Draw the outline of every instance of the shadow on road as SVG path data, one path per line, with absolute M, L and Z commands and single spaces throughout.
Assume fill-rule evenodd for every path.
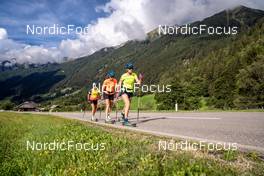
M 166 117 L 157 117 L 159 118 L 155 117 L 157 118 L 142 117 L 141 118 L 140 117 L 138 121 L 137 118 L 131 118 L 131 122 L 134 122 L 138 124 L 139 123 L 144 123 L 150 121 L 158 120 L 162 119 L 166 119 Z

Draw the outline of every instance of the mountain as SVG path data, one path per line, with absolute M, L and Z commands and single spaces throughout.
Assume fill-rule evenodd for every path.
M 227 109 L 247 109 L 251 108 L 264 109 L 264 35 L 264 19 L 262 19 L 253 27 L 245 31 L 228 43 L 222 48 L 210 51 L 205 57 L 195 57 L 190 60 L 186 59 L 181 65 L 172 69 L 164 74 L 162 79 L 164 84 L 168 83 L 172 84 L 172 92 L 169 94 L 156 94 L 156 99 L 159 103 L 161 109 L 170 109 L 176 102 L 180 104 L 180 109 L 212 109 L 216 108 Z M 169 80 L 165 78 L 170 78 Z
M 198 82 L 205 79 L 205 83 L 199 86 L 204 87 L 205 93 L 198 92 L 194 97 L 191 92 L 188 98 L 193 99 L 198 102 L 183 103 L 181 98 L 173 96 L 168 97 L 160 95 L 155 96 L 160 105 L 160 109 L 170 109 L 178 98 L 184 109 L 198 109 L 201 101 L 205 101 L 208 105 L 217 104 L 216 108 L 221 108 L 225 107 L 230 108 L 236 107 L 235 102 L 238 99 L 234 97 L 226 102 L 223 97 L 215 97 L 211 87 L 217 89 L 214 81 L 207 81 L 211 78 L 202 76 L 200 68 L 204 69 L 205 61 L 209 62 L 213 58 L 227 55 L 225 52 L 232 48 L 235 52 L 239 53 L 246 49 L 255 42 L 263 39 L 263 35 L 260 35 L 260 40 L 253 37 L 259 33 L 263 33 L 263 23 L 264 11 L 249 8 L 242 6 L 236 8 L 225 10 L 203 20 L 191 23 L 191 26 L 202 24 L 210 26 L 239 26 L 239 31 L 238 35 L 231 36 L 223 35 L 163 35 L 161 36 L 157 35 L 157 29 L 150 32 L 146 40 L 140 41 L 129 41 L 117 48 L 111 47 L 102 49 L 91 55 L 60 64 L 51 64 L 39 66 L 37 68 L 31 67 L 27 69 L 19 67 L 15 70 L 5 70 L 0 73 L 0 99 L 4 100 L 9 99 L 15 103 L 19 103 L 24 100 L 31 99 L 44 103 L 65 96 L 62 90 L 68 89 L 67 95 L 82 89 L 76 97 L 83 97 L 86 91 L 92 82 L 102 82 L 108 69 L 116 70 L 118 78 L 124 71 L 124 65 L 128 62 L 134 62 L 137 72 L 144 73 L 145 77 L 144 84 L 170 83 L 176 86 L 184 87 L 191 80 L 185 75 L 191 71 L 192 77 L 199 77 L 193 82 Z M 241 70 L 253 63 L 249 61 L 248 65 L 238 66 L 237 71 L 233 76 L 237 76 Z M 228 64 L 228 57 L 226 57 L 224 64 L 220 62 L 216 62 L 223 70 Z M 228 74 L 221 76 L 221 79 L 230 81 Z M 237 87 L 232 86 L 227 89 L 233 92 L 237 91 Z M 237 47 L 232 45 L 239 45 L 247 39 L 254 41 L 246 41 L 244 45 Z M 190 104 L 195 104 L 195 107 L 191 107 Z M 178 80 L 182 85 L 177 85 Z M 233 55 L 231 51 L 228 56 Z M 238 80 L 233 80 L 230 82 L 235 82 Z M 215 103 L 219 101 L 224 103 Z M 176 94 L 183 94 L 178 92 Z

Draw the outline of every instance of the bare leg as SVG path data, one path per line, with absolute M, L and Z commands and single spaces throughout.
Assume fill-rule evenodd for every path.
M 125 118 L 129 118 L 128 117 L 130 106 L 130 100 L 128 96 L 126 95 L 128 94 L 124 94 L 123 93 L 122 98 L 125 104 L 124 109 Z
M 110 114 L 112 110 L 113 102 L 112 100 L 109 100 L 109 109 L 108 113 Z
M 94 116 L 97 110 L 97 106 L 98 107 L 96 103 L 94 106 L 94 110 L 93 114 Z
M 106 99 L 106 107 L 105 111 L 106 117 L 107 118 L 110 112 L 110 100 L 108 99 Z
M 91 105 L 92 107 L 92 115 L 94 116 L 97 110 L 97 105 L 92 103 Z
M 91 106 L 92 108 L 92 116 L 94 116 L 95 112 L 95 106 L 92 102 Z

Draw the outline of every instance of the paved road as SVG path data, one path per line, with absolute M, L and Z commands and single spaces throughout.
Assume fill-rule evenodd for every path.
M 135 130 L 148 132 L 156 134 L 176 137 L 188 139 L 199 140 L 210 142 L 223 142 L 238 143 L 238 146 L 245 149 L 256 150 L 264 153 L 264 112 L 229 112 L 191 113 L 187 113 L 140 113 L 140 122 L 137 126 Z M 52 114 L 61 116 L 69 118 L 75 118 L 84 120 L 88 120 L 91 114 L 87 113 L 83 117 L 83 113 L 52 113 Z M 131 120 L 136 120 L 136 113 L 131 113 Z M 103 123 L 103 118 L 99 122 Z M 115 117 L 115 114 L 112 114 L 112 117 Z M 99 117 L 98 113 L 96 117 Z

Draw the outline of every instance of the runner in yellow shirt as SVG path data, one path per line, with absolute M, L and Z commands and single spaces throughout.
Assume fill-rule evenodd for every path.
M 94 120 L 97 121 L 99 120 L 96 118 L 95 119 L 95 114 L 97 110 L 98 101 L 100 98 L 100 90 L 97 88 L 96 83 L 93 83 L 93 86 L 89 93 L 88 92 L 87 98 L 90 103 L 91 103 L 92 109 L 92 115 L 91 120 L 94 121 Z
M 137 74 L 133 72 L 134 67 L 132 63 L 129 63 L 125 65 L 126 71 L 127 72 L 123 74 L 120 79 L 119 84 L 118 84 L 121 89 L 121 95 L 123 100 L 125 104 L 122 115 L 123 116 L 124 124 L 124 125 L 128 125 L 129 124 L 128 117 L 131 101 L 134 91 L 134 85 L 137 84 L 141 84 L 141 82 L 138 78 Z

